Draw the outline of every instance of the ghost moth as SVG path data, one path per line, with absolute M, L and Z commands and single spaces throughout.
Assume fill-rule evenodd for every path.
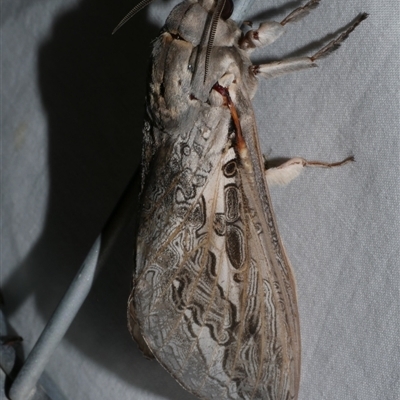
M 335 164 L 295 158 L 276 168 L 265 170 L 251 100 L 256 92 L 258 76 L 268 78 L 316 66 L 316 61 L 336 49 L 368 14 L 361 14 L 349 28 L 313 55 L 254 66 L 249 57 L 255 48 L 270 44 L 283 34 L 286 25 L 302 17 L 319 4 L 319 0 L 312 0 L 296 9 L 280 22 L 267 22 L 245 33 L 230 18 L 233 8 L 232 0 L 185 0 L 172 10 L 159 37 L 154 42 L 143 132 L 141 210 L 136 247 L 136 263 L 131 294 L 128 301 L 128 319 L 130 332 L 145 355 L 156 359 L 187 390 L 202 399 L 297 399 L 300 379 L 300 332 L 294 275 L 278 232 L 267 185 L 287 182 L 297 176 L 305 166 L 328 167 L 344 165 L 351 157 Z M 121 21 L 116 30 L 151 1 L 143 0 Z

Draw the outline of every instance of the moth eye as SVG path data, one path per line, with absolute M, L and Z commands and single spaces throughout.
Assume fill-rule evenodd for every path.
M 233 0 L 226 0 L 222 11 L 221 14 L 221 18 L 224 20 L 226 20 L 230 18 L 233 12 L 234 8 Z
M 223 166 L 223 172 L 226 178 L 227 177 L 231 177 L 235 175 L 237 171 L 237 167 L 236 162 L 235 160 L 232 160 Z

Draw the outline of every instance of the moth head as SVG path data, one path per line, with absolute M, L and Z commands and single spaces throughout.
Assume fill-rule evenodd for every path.
M 204 8 L 209 15 L 204 27 L 202 38 L 199 47 L 200 50 L 197 54 L 196 59 L 193 65 L 193 78 L 198 79 L 198 86 L 202 82 L 204 88 L 206 83 L 210 68 L 211 56 L 217 33 L 218 25 L 221 20 L 224 21 L 228 20 L 231 16 L 234 10 L 234 0 L 197 0 L 198 4 Z M 155 0 L 142 0 L 133 8 L 126 15 L 119 23 L 113 31 L 113 35 L 116 32 L 136 14 L 145 7 L 153 2 Z
M 216 23 L 217 24 L 220 17 L 224 20 L 229 19 L 232 14 L 234 9 L 233 0 L 216 0 L 215 11 L 219 9 L 220 10 Z M 125 23 L 141 10 L 145 7 L 153 2 L 155 0 L 141 0 L 135 7 L 131 9 L 128 13 L 118 24 L 113 30 L 112 34 L 116 33 Z M 215 29 L 216 31 L 216 26 Z

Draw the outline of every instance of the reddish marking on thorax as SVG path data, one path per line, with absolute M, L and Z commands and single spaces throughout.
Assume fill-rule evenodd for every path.
M 246 145 L 243 137 L 240 123 L 240 119 L 235 106 L 230 96 L 228 88 L 221 86 L 218 82 L 214 84 L 213 89 L 222 95 L 224 99 L 224 104 L 227 105 L 231 113 L 231 116 L 234 123 L 236 134 L 236 141 L 235 145 L 238 151 L 246 149 Z

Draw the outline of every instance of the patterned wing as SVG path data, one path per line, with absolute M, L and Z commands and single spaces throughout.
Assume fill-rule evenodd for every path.
M 154 157 L 165 157 L 168 167 L 151 179 L 145 191 L 144 209 L 138 239 L 137 270 L 129 305 L 131 330 L 139 329 L 151 352 L 182 386 L 202 399 L 267 399 L 271 400 L 296 399 L 299 379 L 300 345 L 296 298 L 293 276 L 276 231 L 269 204 L 265 205 L 255 183 L 251 167 L 245 167 L 229 137 L 235 134 L 214 134 L 211 142 L 207 144 L 208 136 L 199 131 L 192 144 L 187 142 L 190 135 L 174 144 L 161 146 L 163 153 Z M 222 126 L 213 132 L 229 132 L 229 111 Z M 197 144 L 203 151 L 193 151 Z M 176 172 L 170 172 L 178 161 Z M 206 180 L 201 179 L 207 169 Z

